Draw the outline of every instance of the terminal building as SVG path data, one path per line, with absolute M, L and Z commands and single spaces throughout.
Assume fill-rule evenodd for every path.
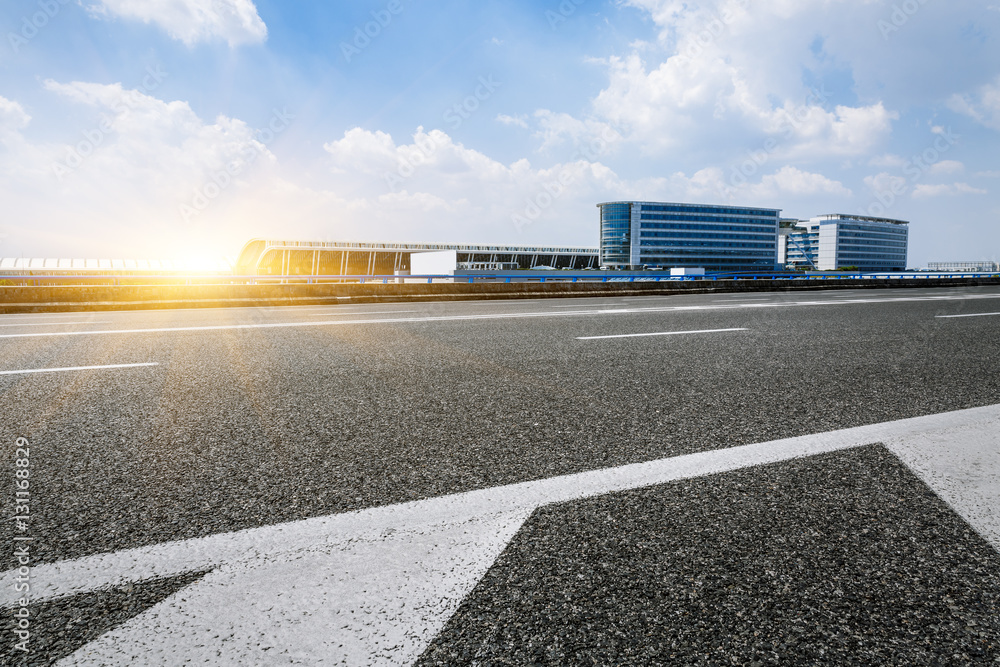
M 302 275 L 311 276 L 334 275 L 387 275 L 411 271 L 411 257 L 416 254 L 455 251 L 457 269 L 501 270 L 528 269 L 539 267 L 562 269 L 596 269 L 599 265 L 599 253 L 597 248 L 548 247 L 439 244 L 316 241 L 296 241 L 253 239 L 243 246 L 233 271 L 238 275 L 256 276 L 277 275 L 285 276 Z
M 956 273 L 965 272 L 984 273 L 988 273 L 1000 271 L 1000 264 L 992 261 L 972 261 L 968 262 L 932 262 L 928 264 L 928 270 L 932 271 Z
M 808 220 L 782 220 L 777 259 L 788 269 L 825 271 L 849 268 L 861 271 L 902 271 L 906 269 L 908 250 L 908 221 L 843 214 L 822 215 Z
M 630 201 L 599 203 L 600 213 L 600 265 L 615 269 L 640 268 L 702 268 L 712 272 L 774 271 L 778 266 L 778 234 L 780 209 Z

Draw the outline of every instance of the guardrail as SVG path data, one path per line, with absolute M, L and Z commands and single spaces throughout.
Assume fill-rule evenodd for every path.
M 136 276 L 120 275 L 0 274 L 0 287 L 12 282 L 17 286 L 68 283 L 79 285 L 187 286 L 196 285 L 233 285 L 375 283 L 388 284 L 445 282 L 450 283 L 573 282 L 663 282 L 771 280 L 776 281 L 884 280 L 902 279 L 907 280 L 981 278 L 1000 278 L 1000 273 L 920 272 L 801 274 L 779 273 L 733 273 L 707 274 L 703 276 L 673 276 L 647 272 L 622 275 L 617 272 L 597 271 L 578 272 L 552 271 L 542 275 L 537 272 L 515 272 L 465 274 L 401 275 L 328 275 L 236 276 L 157 274 Z

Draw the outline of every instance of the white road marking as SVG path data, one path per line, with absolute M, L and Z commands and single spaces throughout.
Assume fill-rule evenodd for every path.
M 731 328 L 727 329 L 698 330 L 684 331 L 678 331 L 628 334 L 610 335 L 581 337 L 577 337 L 576 340 L 592 340 L 639 337 L 662 336 L 693 334 L 718 333 L 727 332 L 746 331 L 749 329 L 743 328 Z
M 530 513 L 493 513 L 485 517 L 349 538 L 282 556 L 225 565 L 135 619 L 111 631 L 57 664 L 107 666 L 184 664 L 193 658 L 202 664 L 249 665 L 301 664 L 400 665 L 411 663 L 436 635 L 507 545 Z
M 43 326 L 58 326 L 67 325 L 90 324 L 108 324 L 112 322 L 108 321 L 97 321 L 89 320 L 87 321 L 61 321 L 24 323 L 8 324 L 0 324 L 0 327 L 20 327 Z
M 768 301 L 772 301 L 777 298 L 780 298 L 781 295 L 774 295 L 776 296 L 762 297 L 743 297 L 737 296 L 727 299 L 717 299 L 712 302 L 714 303 L 726 303 L 730 304 L 759 302 Z
M 58 663 L 64 665 L 108 665 L 205 663 L 224 664 L 409 664 L 422 652 L 530 514 L 545 505 L 883 442 L 994 546 L 1000 547 L 1000 405 L 984 407 L 725 449 L 270 526 L 46 564 L 32 568 L 32 591 L 35 602 L 57 599 L 105 587 L 201 570 L 214 571 Z M 0 607 L 13 606 L 18 595 L 13 588 L 16 570 L 0 574 Z
M 411 313 L 420 312 L 416 310 L 394 310 L 392 311 L 369 311 L 347 312 L 339 311 L 310 314 L 309 317 L 334 316 L 368 315 L 381 314 L 388 314 Z
M 949 300 L 1000 299 L 1000 294 L 970 295 L 950 297 L 902 297 L 875 299 L 859 299 L 847 301 L 814 301 L 780 302 L 761 304 L 743 304 L 731 306 L 672 306 L 592 310 L 497 313 L 473 315 L 431 316 L 420 317 L 349 320 L 335 320 L 315 322 L 287 322 L 132 329 L 85 330 L 81 331 L 5 334 L 0 335 L 0 339 L 38 337 L 131 334 L 234 330 L 368 324 L 383 324 L 535 318 L 668 312 L 727 310 L 745 308 L 783 308 L 799 306 L 823 306 L 868 303 L 889 303 L 937 300 Z
M 976 313 L 968 314 L 946 315 L 942 315 L 937 316 L 935 317 L 943 319 L 948 318 L 958 318 L 977 317 L 996 316 L 1000 316 L 1000 312 L 994 312 L 990 313 Z
M 92 312 L 69 312 L 65 313 L 16 313 L 0 314 L 0 320 L 7 321 L 12 321 L 20 318 L 37 321 L 49 319 L 54 321 L 66 318 L 78 318 L 90 316 L 92 317 L 96 314 Z M 100 312 L 100 316 L 108 316 L 114 313 L 104 312 Z
M 116 369 L 158 366 L 159 362 L 148 362 L 146 363 L 122 364 L 91 366 L 69 367 L 38 369 L 13 370 L 0 371 L 0 375 L 11 375 L 41 373 L 70 372 L 76 371 L 95 370 Z

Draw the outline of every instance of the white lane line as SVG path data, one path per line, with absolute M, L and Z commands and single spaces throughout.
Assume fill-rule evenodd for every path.
M 968 314 L 946 315 L 941 315 L 935 317 L 941 319 L 956 318 L 978 317 L 995 316 L 1000 316 L 1000 312 L 993 312 L 991 313 L 978 313 Z
M 106 330 L 8 334 L 0 334 L 0 339 L 63 336 L 132 334 L 283 328 L 318 326 L 436 322 L 584 316 L 595 315 L 678 312 L 689 311 L 719 311 L 752 308 L 785 308 L 799 306 L 824 306 L 863 303 L 896 303 L 935 300 L 951 300 L 1000 299 L 1000 294 L 947 297 L 902 297 L 831 302 L 819 301 L 780 302 L 761 304 L 746 304 L 731 306 L 671 306 L 593 310 L 497 313 L 472 315 L 437 316 L 351 320 L 335 320 L 315 322 L 289 322 L 134 329 Z
M 44 326 L 60 326 L 67 325 L 90 324 L 110 324 L 110 321 L 97 321 L 89 320 L 87 321 L 56 321 L 41 323 L 27 323 L 5 324 L 0 324 L 0 327 L 21 327 Z
M 39 565 L 32 568 L 32 596 L 35 601 L 53 600 L 115 585 L 215 568 L 212 573 L 86 646 L 59 664 L 78 665 L 182 664 L 186 661 L 219 664 L 283 664 L 292 658 L 304 664 L 409 664 L 426 648 L 529 515 L 541 506 L 883 442 L 995 547 L 1000 546 L 1000 405 L 996 405 L 724 449 L 464 493 Z M 15 606 L 17 569 L 0 574 L 0 607 Z
M 40 369 L 12 370 L 0 371 L 0 375 L 12 375 L 42 373 L 69 372 L 77 371 L 115 369 L 132 368 L 158 366 L 159 362 L 150 362 L 146 363 L 124 364 L 90 366 L 68 367 Z
M 758 301 L 738 302 L 735 301 L 731 302 L 715 302 L 719 304 L 723 303 L 727 303 L 731 306 L 756 307 L 762 306 L 767 307 L 771 306 L 775 302 L 771 301 Z
M 76 312 L 63 314 L 55 313 L 8 314 L 0 314 L 0 321 L 9 322 L 34 321 L 35 322 L 61 322 L 67 318 L 72 319 L 78 319 L 89 316 L 94 317 L 97 315 L 85 312 Z M 114 313 L 100 312 L 99 316 L 108 316 Z
M 416 310 L 395 310 L 393 311 L 370 311 L 348 312 L 337 311 L 333 312 L 318 313 L 306 315 L 310 317 L 333 316 L 371 315 L 378 314 L 388 314 L 411 313 L 420 312 Z
M 694 334 L 717 333 L 743 331 L 749 330 L 745 328 L 730 328 L 728 329 L 696 330 L 686 331 L 678 331 L 628 334 L 610 335 L 581 337 L 577 337 L 576 340 L 592 340 L 639 337 L 662 336 Z

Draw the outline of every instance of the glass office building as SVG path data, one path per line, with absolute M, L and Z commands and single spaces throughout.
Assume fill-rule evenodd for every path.
M 744 207 L 648 202 L 633 202 L 598 203 L 601 218 L 600 251 L 600 265 L 612 268 L 641 267 L 686 268 L 702 268 L 716 272 L 774 271 L 777 266 L 778 228 L 781 210 Z
M 908 221 L 842 214 L 820 216 L 798 222 L 791 229 L 783 230 L 779 255 L 783 255 L 785 266 L 792 269 L 834 270 L 852 268 L 862 271 L 901 271 L 906 269 L 908 250 Z

